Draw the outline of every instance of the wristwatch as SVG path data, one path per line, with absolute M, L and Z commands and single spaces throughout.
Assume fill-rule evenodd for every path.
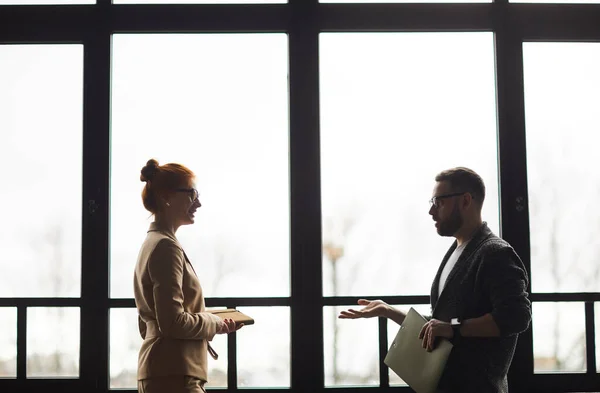
M 453 331 L 453 339 L 459 340 L 462 336 L 460 330 L 462 322 L 458 319 L 460 318 L 452 318 L 450 323 Z

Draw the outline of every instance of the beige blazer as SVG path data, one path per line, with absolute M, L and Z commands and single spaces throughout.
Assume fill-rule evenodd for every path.
M 178 375 L 189 375 L 207 382 L 207 355 L 208 341 L 212 340 L 218 328 L 220 318 L 205 312 L 205 304 L 201 286 L 192 266 L 173 233 L 158 227 L 156 223 L 152 223 L 140 251 L 134 275 L 134 295 L 139 316 L 138 320 L 140 333 L 144 340 L 139 353 L 138 368 L 138 380 L 161 376 Z

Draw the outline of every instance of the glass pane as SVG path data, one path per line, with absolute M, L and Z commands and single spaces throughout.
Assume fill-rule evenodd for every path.
M 422 315 L 425 316 L 431 315 L 431 305 L 395 305 L 393 306 L 407 313 L 411 307 L 413 308 Z M 399 325 L 393 321 L 388 319 L 387 328 L 388 332 L 387 336 L 388 342 L 388 349 L 393 341 L 398 333 L 399 329 Z M 395 372 L 388 368 L 390 386 L 408 386 Z
M 138 327 L 138 314 L 136 309 L 126 308 L 110 309 L 110 389 L 137 389 L 137 369 L 138 355 L 142 342 Z
M 379 386 L 378 318 L 349 320 L 337 318 L 340 312 L 350 306 L 328 306 L 323 308 L 324 330 L 324 350 L 325 386 Z
M 73 4 L 71 5 L 78 4 L 96 4 L 96 0 L 0 0 L 0 5 L 62 5 Z
M 428 294 L 440 262 L 454 239 L 439 237 L 429 214 L 429 200 L 435 184 L 435 175 L 445 169 L 457 166 L 467 166 L 479 173 L 486 183 L 487 195 L 482 214 L 494 232 L 498 233 L 498 192 L 493 37 L 491 33 L 327 33 L 320 38 L 321 122 L 323 241 L 324 246 L 323 273 L 325 295 Z
M 600 225 L 600 211 L 597 207 L 600 196 L 600 171 L 590 169 L 597 167 L 598 148 L 594 142 L 600 126 L 600 94 L 600 75 L 597 71 L 600 67 L 600 43 L 525 43 L 523 47 L 527 154 L 531 244 L 532 286 L 534 292 L 600 292 Z
M 113 4 L 276 4 L 287 3 L 287 0 L 219 0 L 113 0 Z
M 15 308 L 2 307 L 0 310 L 0 378 L 16 378 L 17 337 L 17 309 Z
M 533 345 L 534 351 L 534 373 L 560 372 L 586 372 L 585 317 L 583 303 L 563 302 L 544 303 L 534 302 L 532 310 Z
M 82 166 L 83 49 L 83 45 L 0 45 L 0 155 L 4 167 L 13 169 L 3 171 L 0 205 L 5 207 L 3 221 L 11 224 L 0 227 L 0 265 L 4 267 L 0 278 L 0 297 L 76 297 L 80 295 L 81 259 Z
M 29 307 L 27 311 L 27 377 L 79 377 L 80 329 L 80 309 L 75 307 Z
M 163 35 L 114 35 L 113 46 L 111 185 L 111 297 L 133 297 L 132 275 L 138 252 L 152 218 L 142 205 L 140 171 L 149 158 L 157 158 L 161 164 L 180 162 L 195 172 L 202 205 L 196 216 L 196 224 L 180 228 L 177 235 L 198 273 L 206 296 L 289 296 L 289 198 L 287 64 L 287 38 L 285 34 L 210 34 L 188 35 L 167 34 Z
M 277 387 L 290 388 L 290 369 L 290 333 L 290 309 L 286 307 L 239 307 L 239 310 L 254 318 L 256 324 L 243 327 L 237 334 L 238 387 Z

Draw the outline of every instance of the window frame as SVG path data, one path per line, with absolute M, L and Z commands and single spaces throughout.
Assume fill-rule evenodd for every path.
M 355 304 L 359 297 L 322 297 L 322 276 L 319 121 L 319 32 L 457 32 L 494 31 L 495 47 L 501 234 L 521 256 L 527 270 L 531 273 L 526 155 L 522 43 L 532 41 L 600 42 L 600 4 L 512 4 L 505 0 L 473 4 L 319 4 L 317 0 L 289 0 L 288 4 L 212 5 L 205 4 L 133 5 L 112 5 L 110 0 L 97 0 L 97 5 L 25 6 L 0 6 L 0 44 L 41 44 L 78 43 L 84 46 L 82 253 L 81 294 L 80 298 L 0 298 L 0 307 L 17 307 L 17 378 L 0 380 L 2 390 L 31 392 L 52 386 L 63 391 L 107 392 L 109 387 L 109 313 L 111 308 L 134 307 L 133 299 L 111 299 L 109 291 L 109 232 L 111 39 L 113 33 L 206 33 L 229 32 L 244 33 L 283 32 L 289 35 L 289 96 L 291 296 L 278 298 L 207 298 L 208 306 L 289 306 L 291 315 L 291 389 L 252 389 L 258 391 L 283 392 L 324 391 L 323 306 Z M 25 379 L 27 309 L 34 306 L 76 306 L 81 308 L 80 379 Z M 588 367 L 588 373 L 542 375 L 533 373 L 533 331 L 529 329 L 520 336 L 509 378 L 512 392 L 555 392 L 590 391 L 600 386 L 600 374 Z M 533 293 L 531 301 L 584 301 L 587 353 L 595 356 L 594 302 L 600 302 L 600 293 Z M 387 323 L 379 319 L 380 388 L 334 388 L 338 391 L 385 391 L 390 384 L 383 360 L 387 345 Z M 236 391 L 235 334 L 228 337 L 228 390 Z M 428 296 L 390 296 L 381 298 L 394 304 L 428 304 Z

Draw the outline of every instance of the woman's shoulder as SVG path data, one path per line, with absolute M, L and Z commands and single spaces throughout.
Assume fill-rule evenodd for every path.
M 177 240 L 167 235 L 157 231 L 150 231 L 141 247 L 141 254 L 145 254 L 147 258 L 148 258 L 154 254 L 160 253 L 177 254 L 182 254 L 183 252 L 182 247 Z
M 147 241 L 151 248 L 164 250 L 171 249 L 176 250 L 183 251 L 182 247 L 178 241 L 167 235 L 163 234 L 159 232 L 151 232 L 148 234 Z

